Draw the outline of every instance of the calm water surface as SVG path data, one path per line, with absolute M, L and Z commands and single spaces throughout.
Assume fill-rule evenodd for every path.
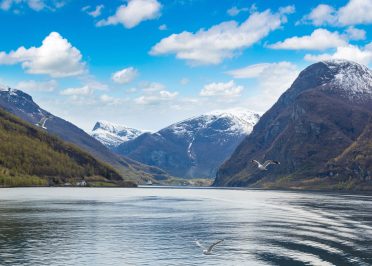
M 203 265 L 372 265 L 372 196 L 295 192 L 241 190 L 207 189 L 141 188 L 134 189 L 108 188 L 17 188 L 0 190 L 0 265 Z M 216 247 L 213 255 L 205 256 L 194 242 L 196 238 L 207 244 L 219 239 L 225 239 L 224 243 Z

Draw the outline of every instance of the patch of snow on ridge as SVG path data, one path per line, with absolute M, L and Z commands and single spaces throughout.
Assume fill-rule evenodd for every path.
M 330 83 L 330 88 L 333 90 L 338 90 L 344 95 L 352 99 L 362 99 L 363 97 L 372 98 L 372 72 L 369 68 L 365 66 L 351 61 L 345 60 L 328 60 L 326 61 L 322 61 L 328 68 L 332 70 L 334 76 Z
M 213 123 L 219 120 L 225 120 L 229 122 L 228 128 L 220 130 L 231 134 L 250 134 L 254 126 L 258 121 L 260 119 L 260 115 L 254 112 L 241 108 L 237 109 L 221 110 L 213 111 L 200 116 L 193 117 L 174 124 L 165 129 L 168 130 L 173 131 L 174 134 L 180 136 L 187 136 L 191 138 L 195 133 L 204 128 L 209 127 Z
M 95 125 L 91 134 L 95 138 L 103 144 L 108 147 L 116 147 L 122 143 L 133 139 L 144 133 L 143 131 L 131 128 L 121 125 L 113 123 L 106 121 L 98 121 Z

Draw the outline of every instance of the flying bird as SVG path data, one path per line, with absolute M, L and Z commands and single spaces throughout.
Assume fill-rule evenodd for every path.
M 207 248 L 207 250 L 197 239 L 195 242 L 197 246 L 200 246 L 198 247 L 202 248 L 204 256 L 205 255 L 212 255 L 212 249 L 217 245 L 224 241 L 225 240 L 219 240 L 214 243 Z
M 272 160 L 268 160 L 266 161 L 262 164 L 256 160 L 252 160 L 251 162 L 256 164 L 257 168 L 262 171 L 268 170 L 267 167 L 272 164 L 274 164 L 279 165 L 280 163 L 280 162 Z

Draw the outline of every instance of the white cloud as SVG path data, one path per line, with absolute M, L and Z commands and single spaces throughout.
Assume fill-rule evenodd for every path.
M 87 95 L 91 94 L 94 90 L 93 88 L 87 85 L 84 85 L 86 86 L 72 88 L 68 88 L 62 91 L 61 94 L 62 95 L 70 96 L 75 95 Z
M 235 6 L 233 6 L 233 7 L 227 10 L 227 14 L 231 16 L 236 16 L 242 12 L 246 12 L 249 11 L 249 8 L 240 8 L 240 9 Z
M 129 0 L 127 5 L 122 5 L 117 8 L 116 13 L 112 16 L 108 17 L 107 19 L 101 20 L 97 23 L 97 26 L 102 26 L 122 24 L 125 28 L 132 28 L 136 26 L 142 22 L 142 21 L 155 19 L 160 16 L 161 4 L 156 0 Z
M 217 96 L 229 98 L 234 97 L 240 96 L 240 95 L 243 90 L 243 86 L 238 85 L 232 80 L 230 81 L 225 83 L 221 82 L 217 83 L 217 82 L 206 84 L 200 92 L 200 96 Z
M 300 72 L 297 66 L 289 62 L 280 62 L 276 63 L 263 63 L 251 65 L 246 67 L 229 71 L 226 73 L 233 77 L 242 79 L 246 78 L 251 79 L 256 79 L 257 83 L 258 93 L 254 96 L 248 98 L 244 100 L 244 106 L 249 106 L 249 108 L 261 111 L 265 111 L 273 105 L 284 91 L 285 91 L 289 88 Z
M 16 88 L 27 92 L 36 91 L 40 91 L 49 92 L 53 91 L 57 88 L 58 84 L 56 80 L 42 81 L 29 80 L 27 81 L 19 81 L 21 82 L 17 83 Z
M 194 65 L 207 64 L 217 64 L 226 58 L 231 58 L 243 49 L 248 47 L 259 41 L 265 37 L 271 32 L 281 27 L 286 21 L 286 14 L 293 13 L 295 9 L 291 6 L 282 8 L 276 13 L 272 13 L 270 9 L 260 13 L 256 12 L 250 15 L 248 19 L 240 25 L 235 21 L 224 22 L 207 29 L 201 29 L 195 33 L 185 31 L 178 34 L 173 34 L 168 37 L 163 39 L 153 47 L 150 52 L 151 55 L 176 54 L 177 59 L 183 59 Z
M 281 42 L 276 43 L 268 46 L 269 48 L 274 49 L 300 50 L 323 50 L 340 46 L 346 45 L 347 43 L 344 37 L 337 32 L 330 32 L 325 29 L 317 29 L 313 31 L 311 35 L 304 36 L 300 37 L 295 36 L 287 39 Z
M 229 71 L 226 73 L 228 74 L 235 78 L 241 79 L 244 78 L 255 78 L 260 76 L 263 72 L 265 70 L 271 66 L 273 64 L 267 63 L 261 63 L 259 64 L 249 65 L 249 66 L 242 68 Z
M 178 92 L 172 92 L 165 90 L 160 90 L 162 91 L 151 92 L 153 93 L 143 95 L 135 99 L 135 103 L 143 105 L 157 105 L 163 102 L 167 102 L 173 100 L 178 94 Z
M 346 29 L 346 35 L 347 35 L 349 39 L 354 40 L 362 40 L 366 39 L 366 31 L 362 29 L 358 29 L 353 27 L 354 26 L 351 26 Z
M 166 24 L 161 24 L 163 25 L 160 25 L 158 29 L 162 31 L 164 31 L 168 29 Z
M 117 105 L 122 103 L 125 102 L 121 99 L 110 96 L 106 94 L 102 94 L 104 95 L 100 95 L 99 98 L 100 102 L 107 105 Z
M 101 14 L 104 7 L 104 5 L 100 4 L 102 5 L 97 5 L 94 10 L 89 11 L 91 8 L 91 6 L 84 6 L 82 9 L 82 11 L 87 13 L 90 16 L 95 17 L 99 17 Z
M 340 24 L 345 25 L 364 24 L 368 24 L 372 23 L 372 1 L 370 0 L 350 0 L 345 6 L 340 8 L 338 11 L 338 19 Z
M 337 16 L 336 11 L 332 6 L 324 4 L 320 4 L 312 10 L 309 14 L 302 18 L 301 22 L 311 22 L 314 26 L 319 26 L 327 24 L 335 24 L 337 21 Z
M 93 94 L 93 92 L 97 91 L 103 91 L 108 89 L 107 85 L 99 82 L 93 80 L 86 82 L 87 83 L 80 87 L 74 87 L 68 88 L 60 92 L 61 95 L 70 96 L 85 96 Z
M 148 82 L 144 81 L 146 82 L 141 82 L 140 86 L 139 86 L 142 91 L 145 92 L 154 92 L 164 90 L 166 90 L 166 88 L 163 84 L 156 82 Z
M 16 50 L 8 53 L 0 50 L 0 64 L 15 64 L 20 63 L 27 73 L 34 74 L 46 74 L 52 77 L 63 77 L 81 75 L 85 70 L 85 62 L 82 61 L 82 56 L 79 50 L 71 45 L 68 40 L 63 38 L 58 32 L 52 32 L 44 39 L 40 47 L 29 47 L 31 48 L 20 47 Z
M 372 42 L 370 43 L 364 47 L 359 47 L 354 45 L 350 45 L 350 44 L 346 46 L 338 47 L 334 53 L 325 53 L 316 55 L 310 54 L 305 55 L 305 60 L 313 62 L 322 61 L 320 60 L 339 59 L 343 59 L 350 60 L 361 63 L 362 64 L 368 65 L 372 60 Z
M 3 0 L 1 1 L 0 2 L 0 9 L 7 11 L 13 10 L 15 12 L 19 12 L 19 9 L 22 9 L 26 7 L 31 9 L 35 11 L 41 11 L 46 9 L 52 11 L 53 11 L 64 6 L 66 1 L 62 0 L 58 1 L 54 0 Z
M 314 26 L 327 25 L 336 25 L 340 26 L 362 24 L 372 24 L 372 0 L 350 0 L 346 5 L 341 7 L 337 10 L 331 6 L 323 4 L 321 4 L 316 7 L 307 15 L 301 20 L 304 22 L 311 22 Z
M 113 72 L 112 79 L 113 81 L 120 84 L 125 84 L 129 83 L 134 80 L 137 76 L 138 74 L 138 70 L 133 67 L 128 67 L 114 73 Z

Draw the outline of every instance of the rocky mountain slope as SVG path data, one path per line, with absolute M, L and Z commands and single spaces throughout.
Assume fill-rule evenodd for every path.
M 55 185 L 61 185 L 67 182 L 73 183 L 72 180 L 76 180 L 89 179 L 93 178 L 102 182 L 113 182 L 116 184 L 124 184 L 122 178 L 113 168 L 98 161 L 87 153 L 70 144 L 65 143 L 43 131 L 0 109 L 0 186 Z
M 339 188 L 359 188 L 366 189 L 371 187 L 371 144 L 372 92 L 372 72 L 366 67 L 353 62 L 342 60 L 334 60 L 316 63 L 303 70 L 293 84 L 279 99 L 270 110 L 265 113 L 255 127 L 253 131 L 237 148 L 229 160 L 223 164 L 217 173 L 214 186 L 237 186 L 326 189 Z M 274 159 L 282 163 L 277 166 L 270 166 L 269 171 L 259 171 L 249 162 L 253 159 L 263 160 Z
M 31 96 L 19 90 L 0 85 L 0 107 L 22 119 L 34 125 L 38 125 L 49 133 L 53 134 L 59 137 L 63 140 L 76 145 L 96 158 L 112 166 L 126 179 L 135 180 L 141 183 L 158 178 L 163 179 L 167 178 L 168 174 L 157 168 L 148 166 L 116 154 L 112 152 L 98 141 L 82 130 L 71 123 L 56 116 L 39 107 L 33 100 Z
M 114 150 L 120 154 L 149 165 L 157 166 L 173 175 L 184 178 L 213 178 L 218 168 L 231 154 L 239 143 L 251 132 L 253 127 L 259 119 L 259 115 L 250 111 L 242 110 L 236 110 L 228 112 L 215 112 L 196 117 L 174 124 L 155 133 L 145 133 L 133 140 L 123 143 Z
M 93 137 L 99 141 L 104 145 L 110 149 L 112 149 L 127 141 L 134 139 L 145 132 L 135 129 L 116 124 L 106 121 L 98 121 L 93 128 L 91 135 Z

